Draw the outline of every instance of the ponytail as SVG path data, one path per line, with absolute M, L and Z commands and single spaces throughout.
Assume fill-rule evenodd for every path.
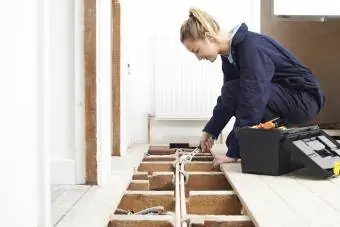
M 211 36 L 216 37 L 217 33 L 221 30 L 218 24 L 210 15 L 203 11 L 197 8 L 191 8 L 189 11 L 189 17 L 182 25 L 180 31 L 180 39 L 182 43 L 185 39 L 192 39 L 194 40 L 203 39 L 206 37 L 206 33 L 209 33 Z

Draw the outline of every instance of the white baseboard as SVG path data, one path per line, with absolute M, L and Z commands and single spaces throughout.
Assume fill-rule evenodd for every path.
M 69 159 L 52 159 L 51 162 L 51 184 L 76 184 L 76 171 L 75 160 Z

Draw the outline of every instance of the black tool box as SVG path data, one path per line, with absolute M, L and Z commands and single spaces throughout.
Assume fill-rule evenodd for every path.
M 240 149 L 242 172 L 247 173 L 270 175 L 275 176 L 285 174 L 303 167 L 310 168 L 315 176 L 325 178 L 333 176 L 333 168 L 336 162 L 340 162 L 340 144 L 333 138 L 316 125 L 306 127 L 292 128 L 283 130 L 278 128 L 268 129 L 259 129 L 248 127 L 240 128 L 236 129 Z

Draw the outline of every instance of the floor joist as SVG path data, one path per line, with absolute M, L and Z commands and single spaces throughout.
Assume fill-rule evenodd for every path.
M 232 227 L 234 226 L 253 227 L 254 225 L 249 216 L 243 214 L 242 209 L 242 205 L 236 194 L 220 169 L 212 167 L 212 155 L 207 153 L 199 153 L 195 159 L 190 163 L 182 164 L 178 162 L 180 156 L 188 154 L 189 149 L 171 149 L 166 146 L 151 147 L 148 153 L 136 169 L 128 187 L 117 208 L 115 214 L 111 216 L 110 223 L 110 227 L 121 225 L 122 226 L 168 226 L 185 227 L 194 226 L 198 227 L 211 226 L 225 226 Z M 159 209 L 157 214 L 149 215 L 136 215 L 135 212 L 146 212 L 150 209 Z

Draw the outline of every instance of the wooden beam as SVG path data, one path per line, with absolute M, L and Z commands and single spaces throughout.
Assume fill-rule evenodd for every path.
M 142 172 L 148 172 L 150 176 L 153 172 L 172 172 L 174 168 L 173 163 L 172 161 L 157 161 L 159 162 L 152 161 L 154 162 L 146 161 L 142 161 L 139 166 L 138 165 L 137 171 Z
M 174 218 L 170 215 L 111 215 L 110 220 L 108 227 L 122 227 L 120 226 L 129 227 L 148 227 L 152 226 L 163 227 L 171 227 L 175 226 L 172 223 Z
M 173 191 L 126 191 L 120 202 L 118 206 L 119 209 L 127 210 L 131 210 L 131 209 L 137 212 L 150 207 L 159 206 L 163 206 L 166 212 L 173 212 L 175 211 L 175 207 L 174 200 L 175 200 Z
M 209 191 L 220 190 L 232 190 L 232 189 L 223 172 L 186 172 L 189 174 L 189 178 L 187 183 L 186 185 L 186 189 L 190 191 L 199 190 Z
M 84 46 L 85 78 L 85 122 L 86 156 L 86 184 L 97 184 L 98 180 L 97 171 L 97 140 L 96 142 L 97 127 L 96 118 L 97 120 L 96 99 L 96 0 L 84 0 L 84 28 L 85 26 L 84 35 Z
M 192 172 L 221 172 L 219 166 L 213 167 L 213 162 L 211 161 L 194 161 L 196 162 L 191 162 L 186 164 L 185 167 L 185 171 Z
M 131 180 L 129 187 L 128 186 L 127 190 L 132 191 L 138 191 L 143 190 L 145 191 L 150 190 L 150 184 L 149 180 Z
M 112 33 L 113 40 L 112 51 L 112 103 L 113 107 L 112 116 L 112 140 L 113 144 L 112 149 L 112 156 L 120 156 L 120 20 L 120 4 L 117 0 L 113 0 L 112 5 L 113 26 Z
M 235 192 L 231 191 L 191 191 L 189 194 L 189 199 L 185 200 L 187 204 L 187 214 L 212 215 L 241 215 L 241 210 L 242 206 Z

